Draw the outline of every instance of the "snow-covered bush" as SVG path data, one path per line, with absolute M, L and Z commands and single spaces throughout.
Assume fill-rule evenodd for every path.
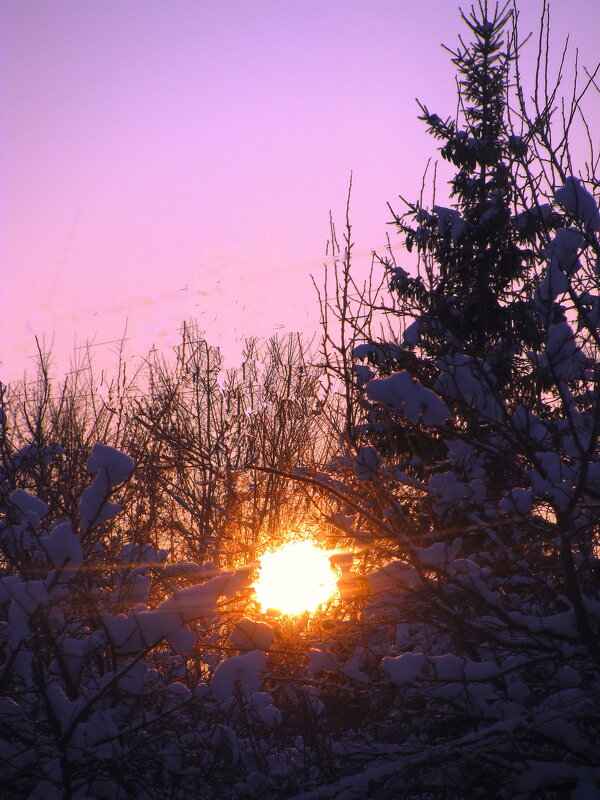
M 197 641 L 204 628 L 213 630 L 219 598 L 232 598 L 249 583 L 249 569 L 231 573 L 195 565 L 193 584 L 169 593 L 171 572 L 165 569 L 166 552 L 128 541 L 110 527 L 121 507 L 110 499 L 133 472 L 133 460 L 113 448 L 95 444 L 86 466 L 95 477 L 80 493 L 77 518 L 44 523 L 50 511 L 48 504 L 20 487 L 4 494 L 0 532 L 0 743 L 3 767 L 3 790 L 13 797 L 52 798 L 95 798 L 189 796 L 190 787 L 215 763 L 214 735 L 220 710 L 205 680 L 211 672 L 197 652 Z M 249 668 L 255 692 L 261 689 L 259 654 L 256 650 Z M 268 707 L 262 704 L 261 713 L 268 718 Z M 88 536 L 92 530 L 104 530 L 103 534 Z M 224 699 L 227 691 L 213 693 Z
M 287 633 L 258 618 L 248 591 L 253 565 L 225 571 L 212 562 L 171 561 L 167 552 L 139 539 L 128 541 L 119 497 L 127 497 L 127 484 L 133 479 L 134 461 L 115 448 L 97 443 L 87 458 L 88 484 L 75 491 L 79 502 L 71 518 L 17 484 L 29 481 L 25 459 L 11 458 L 2 465 L 0 521 L 0 747 L 3 769 L 3 790 L 11 797 L 52 798 L 186 798 L 192 796 L 213 800 L 286 796 L 315 785 L 340 772 L 343 752 L 333 755 L 334 738 L 319 727 L 321 719 L 336 722 L 332 707 L 324 714 L 320 683 L 328 662 L 324 654 L 316 659 L 304 651 L 302 636 L 317 644 L 323 637 L 306 629 L 305 623 L 289 621 Z M 56 446 L 50 455 L 59 459 L 68 457 Z M 48 496 L 60 497 L 63 493 L 49 484 Z

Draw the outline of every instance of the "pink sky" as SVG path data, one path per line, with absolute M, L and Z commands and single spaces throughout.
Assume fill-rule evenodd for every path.
M 453 46 L 462 29 L 455 0 L 110 0 L 4 0 L 0 6 L 1 180 L 4 187 L 0 201 L 2 304 L 0 311 L 1 381 L 20 377 L 34 349 L 34 335 L 56 336 L 55 354 L 65 361 L 75 342 L 112 340 L 122 334 L 127 319 L 131 353 L 173 344 L 180 321 L 196 315 L 209 341 L 229 349 L 242 335 L 268 335 L 281 330 L 314 329 L 319 316 L 309 275 L 321 275 L 330 208 L 341 225 L 350 171 L 355 175 L 352 208 L 358 264 L 366 269 L 371 249 L 383 249 L 389 215 L 385 202 L 418 195 L 423 167 L 436 146 L 417 119 L 415 95 L 443 116 L 455 109 L 454 73 L 441 41 Z M 600 23 L 597 0 L 554 1 L 553 30 L 557 45 L 568 32 L 587 66 L 597 60 Z M 535 30 L 542 2 L 521 0 L 523 30 Z

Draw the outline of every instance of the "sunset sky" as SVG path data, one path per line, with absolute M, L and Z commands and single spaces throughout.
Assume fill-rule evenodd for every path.
M 229 350 L 241 336 L 315 327 L 318 315 L 310 275 L 321 275 L 331 209 L 341 227 L 350 172 L 354 181 L 352 205 L 357 265 L 366 270 L 372 249 L 383 249 L 389 216 L 386 201 L 399 206 L 398 194 L 416 198 L 427 159 L 436 147 L 417 118 L 416 96 L 442 116 L 455 112 L 454 71 L 441 42 L 453 46 L 463 31 L 456 0 L 104 0 L 5 0 L 0 5 L 1 177 L 0 214 L 2 301 L 0 312 L 0 381 L 17 378 L 31 361 L 35 336 L 56 337 L 54 349 L 59 361 L 88 338 L 100 343 L 121 336 L 127 320 L 130 352 L 143 354 L 151 345 L 171 346 L 181 321 L 195 315 L 209 340 Z M 556 59 L 567 32 L 588 67 L 597 60 L 600 25 L 597 0 L 554 1 L 552 17 Z M 536 30 L 542 2 L 520 0 L 522 31 Z M 524 64 L 531 66 L 536 44 L 529 44 Z

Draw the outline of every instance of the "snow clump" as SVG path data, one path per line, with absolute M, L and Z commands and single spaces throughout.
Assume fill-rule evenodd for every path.
M 568 212 L 583 222 L 586 228 L 589 232 L 596 231 L 600 231 L 600 214 L 597 203 L 592 195 L 582 184 L 578 178 L 571 176 L 566 178 L 564 185 L 555 191 L 555 198 L 563 207 Z
M 432 391 L 424 386 L 405 369 L 385 378 L 371 380 L 366 387 L 367 394 L 371 400 L 381 403 L 391 411 L 401 412 L 410 421 L 415 423 L 422 422 L 426 425 L 441 426 L 450 418 L 450 411 L 442 399 Z

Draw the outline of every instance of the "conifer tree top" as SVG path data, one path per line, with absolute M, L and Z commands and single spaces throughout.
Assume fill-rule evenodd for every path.
M 520 235 L 513 220 L 514 191 L 511 164 L 516 154 L 522 155 L 526 146 L 522 139 L 512 134 L 507 118 L 509 74 L 515 55 L 513 31 L 513 12 L 507 4 L 489 9 L 487 2 L 480 1 L 463 19 L 472 35 L 468 44 L 461 37 L 455 50 L 446 47 L 458 71 L 459 111 L 457 119 L 443 118 L 420 103 L 421 119 L 427 123 L 429 133 L 442 142 L 441 156 L 457 168 L 450 184 L 454 208 L 434 206 L 431 213 L 413 204 L 409 213 L 417 220 L 416 228 L 396 218 L 407 237 L 409 251 L 415 243 L 421 255 L 429 259 L 428 283 L 421 294 L 421 334 L 438 353 L 448 348 L 467 351 L 480 356 L 496 342 L 514 338 L 515 306 L 507 307 L 515 300 L 514 289 L 523 273 L 526 256 L 519 244 Z M 399 280 L 394 284 L 402 298 L 415 293 L 415 282 Z

